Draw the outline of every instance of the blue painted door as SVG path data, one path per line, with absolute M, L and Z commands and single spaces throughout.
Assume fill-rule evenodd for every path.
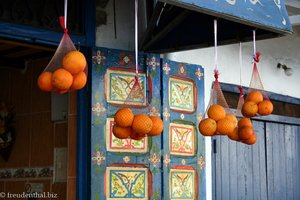
M 91 167 L 91 199 L 125 199 L 132 200 L 137 199 L 141 200 L 145 199 L 160 199 L 162 191 L 161 182 L 162 177 L 161 168 L 161 137 L 147 137 L 140 141 L 128 139 L 116 139 L 112 133 L 112 127 L 114 123 L 113 116 L 125 101 L 134 83 L 135 69 L 135 57 L 133 52 L 101 48 L 94 48 L 92 58 L 93 64 L 91 68 L 92 83 L 91 88 L 91 155 L 92 162 Z M 135 114 L 142 113 L 154 115 L 159 114 L 161 109 L 160 88 L 160 60 L 159 55 L 145 54 L 140 53 L 138 62 L 140 69 L 139 78 L 141 86 L 150 104 L 147 109 L 133 108 Z M 132 102 L 135 106 L 139 106 L 145 102 Z
M 91 68 L 92 83 L 91 88 L 91 194 L 92 200 L 105 199 L 132 200 L 136 199 L 143 200 L 151 199 L 155 200 L 162 199 L 205 199 L 205 178 L 204 157 L 205 153 L 204 138 L 200 136 L 197 129 L 198 119 L 204 108 L 204 91 L 203 68 L 199 66 L 173 62 L 166 60 L 161 60 L 159 55 L 140 53 L 138 62 L 140 67 L 140 83 L 149 103 L 148 109 L 132 108 L 135 114 L 142 113 L 161 116 L 164 122 L 164 130 L 161 136 L 147 137 L 140 141 L 125 139 L 121 140 L 114 137 L 112 133 L 112 127 L 114 123 L 113 116 L 125 101 L 134 83 L 135 67 L 134 53 L 132 52 L 102 48 L 94 48 L 92 58 L 93 64 Z M 138 107 L 141 103 L 132 102 Z
M 204 80 L 203 67 L 190 64 L 176 62 L 164 59 L 162 62 L 162 67 L 163 107 L 163 118 L 164 122 L 163 141 L 164 160 L 163 165 L 163 199 L 185 199 L 190 200 L 206 198 L 205 175 L 205 141 L 198 131 L 198 125 L 201 114 L 204 110 Z

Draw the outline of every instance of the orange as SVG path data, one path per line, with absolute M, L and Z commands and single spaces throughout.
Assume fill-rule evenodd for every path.
M 130 110 L 132 109 L 126 108 L 122 108 L 120 109 L 116 112 L 116 113 L 114 117 L 114 120 L 117 125 L 121 127 L 130 127 L 132 124 L 134 117 L 134 115 L 132 111 Z
M 121 139 L 125 139 L 129 137 L 132 131 L 131 127 L 121 127 L 115 124 L 113 127 L 113 130 L 112 130 L 115 137 Z
M 269 100 L 265 100 L 261 102 L 258 105 L 258 113 L 261 115 L 268 115 L 272 113 L 273 111 L 273 105 L 271 101 Z
M 86 76 L 85 72 L 79 72 L 78 74 L 74 75 L 73 76 L 73 82 L 70 89 L 75 90 L 79 90 L 83 88 L 86 84 L 87 80 L 87 76 Z
M 151 131 L 146 135 L 151 136 L 156 136 L 160 134 L 161 134 L 161 131 L 162 133 L 164 127 L 163 122 L 160 117 L 156 116 L 150 116 L 150 118 L 152 121 L 152 127 Z
M 71 86 L 73 81 L 73 77 L 71 73 L 70 73 L 66 70 L 62 68 L 58 68 L 60 69 L 55 70 L 52 75 L 52 85 L 56 88 L 60 90 L 68 90 Z
M 134 117 L 132 125 L 132 128 L 137 134 L 142 136 L 148 134 L 151 130 L 153 126 L 152 120 L 146 115 L 144 114 L 139 114 L 135 116 Z
M 76 74 L 83 71 L 85 69 L 86 65 L 86 60 L 84 55 L 80 52 L 76 50 L 75 50 L 67 53 L 64 57 L 62 62 L 62 66 L 72 74 Z
M 130 138 L 134 140 L 141 140 L 146 136 L 142 136 L 138 134 L 134 131 L 132 131 L 130 135 Z
M 217 127 L 217 125 L 216 121 L 210 118 L 206 118 L 206 119 L 201 120 L 199 124 L 199 129 L 200 133 L 204 136 L 213 136 L 216 131 Z
M 252 90 L 254 91 L 249 92 L 247 96 L 246 101 L 252 101 L 256 103 L 257 105 L 258 103 L 263 101 L 263 96 L 261 92 L 257 90 Z
M 226 114 L 225 118 L 230 120 L 234 125 L 236 127 L 238 125 L 238 121 L 235 115 L 231 114 Z
M 228 134 L 228 137 L 232 140 L 236 141 L 240 141 L 238 133 L 238 127 L 235 127 L 234 131 L 232 131 L 232 132 Z
M 255 102 L 251 101 L 247 101 L 243 104 L 242 108 L 242 112 L 243 116 L 248 117 L 254 117 L 258 111 L 258 106 Z
M 235 128 L 235 127 L 234 123 L 230 120 L 226 118 L 222 119 L 217 122 L 217 132 L 221 134 L 222 135 L 227 135 L 233 132 Z
M 214 119 L 216 121 L 220 120 L 221 119 L 225 118 L 226 114 L 225 109 L 221 106 L 217 104 L 214 104 L 210 106 L 208 110 L 208 114 L 209 118 Z
M 252 136 L 248 139 L 247 140 L 243 140 L 242 142 L 249 145 L 252 145 L 256 143 L 257 139 L 256 133 L 254 132 Z
M 39 88 L 44 91 L 48 91 L 48 92 L 53 90 L 53 87 L 51 81 L 52 77 L 52 73 L 50 72 L 45 71 L 43 72 L 39 75 L 37 83 Z
M 245 126 L 241 128 L 240 127 L 238 131 L 239 137 L 241 140 L 246 140 L 250 138 L 251 138 L 251 137 L 254 133 L 253 129 L 251 128 L 253 127 Z
M 247 126 L 252 127 L 252 123 L 250 118 L 243 117 L 243 118 L 238 121 L 238 127 L 240 128 L 244 126 Z

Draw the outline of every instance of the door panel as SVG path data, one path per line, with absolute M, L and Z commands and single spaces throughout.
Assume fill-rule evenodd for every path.
M 205 147 L 204 138 L 198 132 L 197 126 L 200 113 L 204 112 L 204 91 L 203 68 L 200 66 L 175 62 L 167 60 L 163 60 L 162 65 L 162 77 L 163 97 L 163 116 L 164 122 L 163 141 L 164 159 L 163 182 L 164 190 L 163 199 L 205 199 L 205 176 L 204 163 Z
M 113 117 L 115 113 L 126 99 L 134 83 L 134 65 L 135 67 L 134 53 L 125 51 L 102 48 L 94 48 L 93 53 L 91 96 L 91 150 L 92 154 L 91 175 L 91 199 L 147 199 L 160 199 L 162 192 L 161 182 L 162 178 L 161 167 L 161 137 L 150 137 L 140 141 L 135 141 L 128 139 L 121 140 L 116 138 L 112 135 Z M 136 108 L 132 108 L 135 114 L 140 113 L 160 114 L 161 110 L 161 106 L 160 91 L 161 87 L 160 68 L 160 60 L 159 55 L 141 53 L 139 56 L 140 75 L 139 79 L 145 95 L 148 99 L 150 103 L 149 109 L 137 108 L 145 102 L 132 102 Z
M 299 130 L 299 126 L 287 125 L 276 123 L 266 123 L 267 141 L 267 161 L 268 169 L 267 167 L 268 187 L 268 195 L 269 199 L 281 200 L 282 199 L 300 199 L 299 189 L 300 177 L 299 158 L 300 160 L 299 149 L 300 149 L 299 144 Z
M 264 127 L 263 122 L 253 121 L 257 135 L 257 142 L 254 146 L 250 146 L 230 140 L 225 136 L 217 136 L 213 138 L 215 145 L 215 151 L 212 156 L 213 166 L 213 199 L 220 200 L 220 199 L 241 200 L 246 200 L 251 199 L 262 200 L 266 199 L 266 177 L 265 168 Z
M 213 139 L 216 150 L 212 155 L 213 167 L 213 199 L 218 200 L 224 199 L 237 200 L 246 200 L 250 199 L 261 200 L 280 200 L 299 199 L 300 180 L 299 155 L 300 148 L 299 145 L 300 139 L 299 135 L 300 131 L 299 126 L 295 125 L 268 122 L 264 121 L 259 121 L 253 120 L 253 125 L 254 129 L 257 134 L 257 143 L 251 146 L 229 140 L 226 136 L 218 136 Z

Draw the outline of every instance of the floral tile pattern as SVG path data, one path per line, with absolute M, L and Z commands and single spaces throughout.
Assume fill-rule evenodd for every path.
M 188 80 L 178 79 L 180 78 L 171 77 L 169 80 L 169 104 L 171 109 L 178 111 L 194 112 L 195 110 L 194 103 L 195 105 L 194 98 L 194 92 L 195 86 L 193 82 Z
M 53 167 L 44 167 L 42 168 L 16 168 L 4 169 L 0 169 L 0 179 L 15 179 L 32 178 L 39 178 L 52 177 L 53 175 Z
M 170 123 L 169 128 L 169 144 L 170 154 L 173 155 L 194 156 L 196 148 L 195 150 L 196 145 L 195 136 L 196 130 L 195 132 L 195 127 L 191 125 L 187 125 L 181 124 Z
M 144 200 L 148 199 L 148 168 L 126 167 L 107 167 L 106 172 L 106 195 L 107 199 L 112 200 L 114 199 L 123 200 L 135 199 Z
M 132 89 L 135 82 L 135 75 L 137 75 L 133 72 L 131 72 L 112 70 L 107 70 L 106 80 L 105 84 L 106 84 L 105 92 L 106 94 L 107 102 L 114 104 L 124 104 L 126 100 Z M 138 96 L 136 97 L 130 98 L 130 102 L 126 102 L 126 103 L 130 103 L 132 105 L 146 105 L 146 100 L 145 98 L 141 98 Z M 145 74 L 139 73 L 139 81 L 141 88 L 145 94 L 142 95 L 146 96 L 145 87 L 146 89 L 146 78 Z
M 192 200 L 196 199 L 196 183 L 195 179 L 196 175 L 195 174 L 195 170 L 185 169 L 171 169 L 170 172 L 169 182 L 170 188 L 170 199 L 191 200 Z
M 141 140 L 123 139 L 119 139 L 114 136 L 112 132 L 112 130 L 114 123 L 114 119 L 112 118 L 107 118 L 106 123 L 106 143 L 107 151 L 114 152 L 123 152 L 136 153 L 144 153 L 148 152 L 148 137 L 145 137 L 145 138 Z

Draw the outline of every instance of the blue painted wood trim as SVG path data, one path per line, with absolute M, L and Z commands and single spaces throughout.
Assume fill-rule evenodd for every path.
M 83 200 L 90 199 L 90 167 L 91 153 L 90 149 L 91 145 L 90 140 L 91 136 L 90 125 L 89 127 L 90 121 L 90 109 L 91 105 L 90 98 L 90 93 L 91 73 L 91 69 L 92 63 L 90 59 L 87 59 L 88 64 L 89 68 L 88 75 L 88 82 L 86 86 L 82 89 L 77 92 L 77 146 L 76 150 L 77 155 L 76 162 L 76 179 L 77 177 L 76 186 L 76 196 L 78 200 Z M 91 58 L 91 48 L 83 48 L 82 51 L 86 56 L 87 58 Z
M 300 105 L 300 99 L 298 98 L 293 97 L 285 95 L 283 95 L 267 91 L 266 92 L 267 94 L 270 99 L 273 100 L 284 102 Z M 238 90 L 237 85 L 225 83 L 221 83 L 220 81 L 221 89 L 224 91 L 236 93 L 239 93 L 239 88 Z M 245 87 L 243 86 L 244 93 L 246 94 L 248 90 L 248 87 Z
M 54 45 L 58 45 L 63 35 L 63 29 L 59 32 L 52 31 L 45 29 L 31 26 L 5 22 L 0 22 L 0 36 L 5 38 L 18 40 L 26 42 L 41 44 Z M 76 35 L 71 32 L 69 33 L 71 38 L 75 45 L 79 43 L 82 46 L 94 46 L 96 40 L 95 37 L 95 27 L 96 15 L 95 0 L 84 0 L 82 9 L 83 17 L 84 34 L 80 35 Z

